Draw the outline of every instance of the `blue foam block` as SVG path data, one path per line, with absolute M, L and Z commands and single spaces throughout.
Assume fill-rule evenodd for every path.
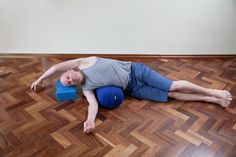
M 57 80 L 56 85 L 56 95 L 57 101 L 75 100 L 78 98 L 78 95 L 76 86 L 65 86 L 61 84 L 60 80 Z

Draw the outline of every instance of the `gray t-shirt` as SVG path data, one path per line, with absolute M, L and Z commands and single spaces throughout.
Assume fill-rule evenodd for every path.
M 91 90 L 104 86 L 113 85 L 121 87 L 124 89 L 125 89 L 128 84 L 130 71 L 131 71 L 131 62 L 122 61 L 111 59 L 109 59 L 98 57 L 96 63 L 90 67 L 83 70 L 82 70 L 85 75 L 85 83 L 81 85 L 82 89 L 85 90 Z

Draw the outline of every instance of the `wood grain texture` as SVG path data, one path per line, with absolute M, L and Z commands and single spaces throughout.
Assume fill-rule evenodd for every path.
M 0 57 L 0 156 L 9 157 L 77 157 L 98 157 L 105 156 L 109 157 L 113 156 L 132 157 L 146 156 L 177 157 L 193 156 L 216 157 L 234 157 L 236 152 L 236 58 L 163 58 L 151 57 L 143 58 L 141 57 L 131 58 L 119 56 L 111 56 L 111 58 L 143 62 L 164 75 L 174 80 L 185 79 L 206 87 L 224 89 L 229 90 L 232 94 L 234 99 L 230 107 L 226 109 L 211 103 L 199 102 L 182 102 L 171 99 L 168 103 L 161 103 L 144 100 L 140 100 L 127 96 L 125 100 L 120 107 L 114 110 L 107 110 L 100 108 L 96 121 L 96 129 L 94 133 L 88 135 L 83 132 L 83 123 L 86 119 L 88 102 L 83 98 L 73 101 L 68 101 L 59 103 L 55 101 L 55 83 L 59 75 L 54 76 L 44 82 L 44 86 L 36 92 L 30 90 L 31 83 L 43 73 L 48 68 L 52 65 L 67 59 L 67 57 L 52 57 L 39 56 L 15 58 L 12 56 L 7 58 Z

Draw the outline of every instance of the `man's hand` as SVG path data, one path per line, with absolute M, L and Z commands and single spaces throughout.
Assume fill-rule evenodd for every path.
M 94 131 L 95 129 L 95 125 L 94 121 L 86 120 L 84 123 L 84 132 L 86 133 L 90 133 Z
M 42 85 L 42 83 L 43 83 L 41 79 L 38 79 L 32 83 L 31 88 L 32 90 L 36 91 L 37 86 L 38 84 Z

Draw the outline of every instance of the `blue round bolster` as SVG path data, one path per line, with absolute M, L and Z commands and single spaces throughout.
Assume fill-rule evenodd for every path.
M 124 93 L 122 89 L 122 88 L 116 86 L 110 85 L 112 86 L 107 86 L 101 87 L 96 89 L 95 92 L 99 105 L 104 108 L 108 109 L 112 109 L 116 108 L 121 104 L 124 99 Z

